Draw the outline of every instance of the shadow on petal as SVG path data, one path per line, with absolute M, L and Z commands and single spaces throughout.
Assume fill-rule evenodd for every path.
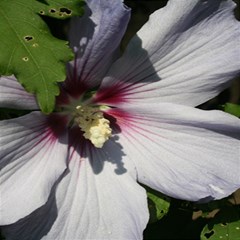
M 27 240 L 39 240 L 43 238 L 50 230 L 58 216 L 58 212 L 56 202 L 56 190 L 58 185 L 65 176 L 70 173 L 68 169 L 67 169 L 58 180 L 57 180 L 52 188 L 50 195 L 47 202 L 42 206 L 24 218 L 21 219 L 15 223 L 10 225 L 2 226 L 3 236 L 7 238 L 7 239 L 16 240 L 22 239 Z
M 88 140 L 84 138 L 83 133 L 78 127 L 74 127 L 68 132 L 70 133 L 69 137 L 70 143 L 70 154 L 69 163 L 72 159 L 76 152 L 80 161 L 89 161 L 92 168 L 94 174 L 98 174 L 102 172 L 104 167 L 104 162 L 106 161 L 110 162 L 116 166 L 115 173 L 118 174 L 124 174 L 127 170 L 124 168 L 123 157 L 125 154 L 121 145 L 117 142 L 118 138 L 117 134 L 119 133 L 120 129 L 116 132 L 114 134 L 110 139 L 105 142 L 103 148 L 98 148 L 94 147 L 92 143 Z

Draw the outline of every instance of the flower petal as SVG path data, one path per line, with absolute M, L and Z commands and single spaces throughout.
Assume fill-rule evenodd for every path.
M 76 52 L 77 59 L 75 63 L 77 70 L 77 76 L 73 76 L 71 80 L 80 81 L 90 87 L 95 87 L 99 84 L 112 62 L 117 49 L 127 26 L 130 16 L 130 10 L 125 7 L 121 0 L 88 0 L 86 9 L 85 10 L 85 15 L 81 18 L 76 18 L 71 22 L 71 26 L 69 36 L 71 46 Z
M 93 150 L 91 162 L 87 159 L 80 159 L 79 155 L 75 152 L 70 162 L 69 171 L 59 184 L 56 191 L 56 202 L 46 207 L 49 211 L 45 209 L 46 216 L 37 211 L 30 217 L 4 229 L 4 233 L 11 239 L 29 239 L 29 235 L 33 239 L 41 239 L 41 235 L 46 235 L 43 239 L 110 239 L 142 239 L 142 233 L 148 221 L 148 213 L 146 195 L 145 190 L 137 184 L 134 176 L 136 171 L 132 169 L 127 169 L 127 172 L 121 171 L 116 173 L 116 169 L 117 161 L 121 156 L 119 147 L 113 142 L 108 142 L 105 151 L 99 150 Z M 51 228 L 47 225 L 51 216 L 57 216 Z M 97 169 L 101 168 L 104 164 L 103 170 L 97 174 L 93 172 Z M 52 198 L 53 203 L 55 198 Z
M 26 92 L 26 90 L 19 84 L 14 76 L 5 76 L 0 77 L 0 107 L 9 108 L 22 109 L 26 109 L 35 110 L 39 109 L 38 105 L 37 105 L 35 97 L 31 94 Z
M 6 120 L 0 122 L 0 130 L 1 134 L 0 139 L 0 166 L 1 172 L 0 176 L 1 188 L 1 216 L 0 220 L 1 224 L 10 224 L 27 215 L 37 208 L 44 204 L 47 200 L 53 185 L 66 168 L 66 163 L 68 148 L 66 142 L 66 137 L 64 133 L 58 131 L 50 126 L 51 124 L 50 120 L 39 112 L 32 112 L 32 113 L 16 119 Z M 60 120 L 55 119 L 54 124 L 61 124 Z
M 203 1 L 195 0 L 191 1 L 185 0 L 178 1 L 170 0 L 165 8 L 159 10 L 152 14 L 149 21 L 140 30 L 130 43 L 123 56 L 112 65 L 111 69 L 107 76 L 103 82 L 101 90 L 96 98 L 99 101 L 116 105 L 127 102 L 135 103 L 138 102 L 154 102 L 161 101 L 187 105 L 196 106 L 210 99 L 227 87 L 231 79 L 239 73 L 240 57 L 240 43 L 239 39 L 240 31 L 240 24 L 234 17 L 233 9 L 235 6 L 234 2 L 227 0 L 209 0 Z
M 172 197 L 194 201 L 204 199 L 219 199 L 227 196 L 240 187 L 240 119 L 220 111 L 205 111 L 180 105 L 170 104 L 157 104 L 150 106 L 148 104 L 133 108 L 127 108 L 122 112 L 117 111 L 117 107 L 108 113 L 116 117 L 122 131 L 119 142 L 123 147 L 127 159 L 134 162 L 136 166 L 138 177 L 138 181 Z

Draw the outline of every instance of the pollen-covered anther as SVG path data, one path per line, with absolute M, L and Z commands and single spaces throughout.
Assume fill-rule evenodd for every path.
M 103 114 L 99 109 L 98 107 L 82 106 L 77 106 L 76 109 L 74 121 L 75 119 L 75 121 L 84 133 L 83 135 L 85 138 L 90 140 L 94 146 L 98 148 L 102 148 L 104 144 L 109 138 L 111 136 L 112 130 L 109 125 L 110 125 L 110 121 L 105 118 L 104 118 Z

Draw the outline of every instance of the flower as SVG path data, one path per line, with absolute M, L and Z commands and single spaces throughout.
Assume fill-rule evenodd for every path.
M 25 92 L 14 77 L 1 77 L 0 86 L 0 106 L 5 107 L 36 110 L 25 116 L 0 122 L 1 196 L 1 223 L 7 239 L 140 239 L 148 220 L 147 200 L 145 191 L 138 183 L 142 183 L 173 197 L 194 201 L 201 200 L 219 199 L 229 195 L 240 186 L 239 170 L 240 120 L 220 111 L 203 111 L 194 107 L 217 95 L 239 71 L 239 26 L 233 15 L 234 4 L 231 0 L 186 1 L 170 0 L 166 7 L 155 12 L 128 45 L 122 56 L 118 57 L 118 47 L 129 20 L 130 10 L 119 0 L 88 0 L 85 16 L 72 22 L 69 36 L 71 45 L 76 54 L 76 60 L 68 64 L 68 78 L 61 86 L 61 93 L 57 100 L 56 111 L 48 116 L 44 116 L 38 109 L 34 96 Z

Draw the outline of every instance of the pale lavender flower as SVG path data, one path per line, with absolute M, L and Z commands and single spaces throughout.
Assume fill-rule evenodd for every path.
M 234 18 L 233 11 L 235 4 L 229 0 L 170 0 L 166 7 L 155 12 L 128 45 L 122 56 L 118 57 L 118 47 L 129 20 L 130 10 L 124 6 L 121 0 L 87 0 L 88 7 L 83 18 L 75 19 L 71 25 L 70 42 L 76 53 L 76 60 L 68 66 L 68 78 L 61 86 L 61 95 L 57 98 L 56 112 L 46 116 L 39 111 L 34 96 L 25 92 L 14 77 L 0 77 L 0 107 L 36 110 L 31 113 L 16 119 L 0 121 L 1 213 L 1 224 L 6 226 L 2 228 L 8 239 L 52 239 L 65 240 L 88 239 L 140 239 L 149 217 L 145 190 L 138 183 L 142 183 L 172 197 L 194 201 L 201 200 L 219 199 L 227 196 L 240 187 L 240 120 L 221 111 L 203 111 L 194 107 L 210 99 L 227 87 L 231 79 L 238 73 L 240 60 L 239 47 L 240 24 Z

